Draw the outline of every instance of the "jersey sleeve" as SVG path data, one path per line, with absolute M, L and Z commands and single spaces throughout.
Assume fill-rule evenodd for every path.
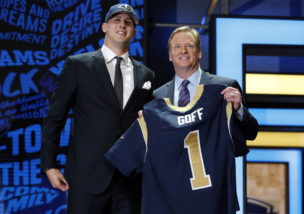
M 105 155 L 106 159 L 125 176 L 129 176 L 135 173 L 141 173 L 143 169 L 143 166 L 146 153 L 147 145 L 147 130 L 144 118 L 140 116 L 140 118 L 136 120 L 126 132 L 116 142 L 111 148 Z

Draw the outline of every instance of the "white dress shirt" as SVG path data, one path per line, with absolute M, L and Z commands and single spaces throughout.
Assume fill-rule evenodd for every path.
M 196 92 L 196 88 L 198 84 L 199 85 L 202 72 L 202 71 L 200 68 L 194 72 L 188 79 L 190 83 L 189 83 L 187 87 L 189 91 L 190 95 L 190 101 L 192 100 Z M 179 76 L 175 74 L 174 92 L 174 101 L 173 101 L 175 106 L 179 105 L 178 104 L 179 94 L 180 88 L 181 90 L 181 85 L 184 79 Z
M 124 108 L 128 100 L 129 99 L 134 88 L 134 75 L 133 70 L 134 68 L 131 60 L 129 56 L 129 52 L 127 52 L 120 56 L 121 58 L 122 56 L 121 65 L 120 63 L 122 73 L 123 83 L 123 108 Z M 110 49 L 105 45 L 103 45 L 101 49 L 103 55 L 105 59 L 106 64 L 111 80 L 113 86 L 114 86 L 115 72 L 116 58 L 114 57 L 118 56 Z

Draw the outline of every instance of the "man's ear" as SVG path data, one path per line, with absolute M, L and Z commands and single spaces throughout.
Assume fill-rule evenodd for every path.
M 107 23 L 103 23 L 101 27 L 103 32 L 106 33 L 106 31 Z
M 202 50 L 203 49 L 199 48 L 198 53 L 198 59 L 200 60 L 202 56 Z

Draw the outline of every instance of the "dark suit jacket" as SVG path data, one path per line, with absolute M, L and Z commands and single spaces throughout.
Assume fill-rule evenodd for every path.
M 240 128 L 245 139 L 249 140 L 253 140 L 256 136 L 258 131 L 258 124 L 256 120 L 249 112 L 244 101 L 244 96 L 243 99 L 243 106 L 244 111 L 243 120 L 241 121 L 237 120 L 238 122 L 239 128 Z M 238 88 L 241 92 L 241 89 L 237 81 L 233 79 L 227 78 L 206 73 L 203 70 L 202 75 L 200 80 L 200 84 L 221 84 L 234 87 L 234 88 Z M 173 104 L 174 92 L 174 84 L 175 80 L 173 77 L 173 79 L 159 88 L 154 91 L 153 94 L 155 98 L 164 98 L 166 97 L 170 99 Z
M 111 165 L 104 161 L 104 155 L 108 150 L 138 116 L 138 111 L 142 109 L 143 105 L 152 99 L 152 89 L 147 90 L 142 88 L 145 82 L 149 81 L 152 82 L 154 78 L 154 73 L 145 66 L 131 58 L 134 66 L 134 89 L 124 109 L 120 109 L 101 50 L 100 49 L 94 52 L 71 56 L 66 59 L 60 79 L 50 102 L 48 114 L 43 123 L 41 158 L 41 169 L 53 168 L 57 168 L 56 160 L 56 156 L 58 152 L 60 132 L 64 126 L 68 112 L 72 107 L 74 120 L 73 127 L 73 135 L 69 146 L 64 176 L 71 185 L 86 193 L 95 194 L 102 193 L 109 185 L 113 176 L 114 169 Z

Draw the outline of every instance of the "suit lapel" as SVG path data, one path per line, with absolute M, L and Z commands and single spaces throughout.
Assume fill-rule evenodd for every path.
M 168 97 L 170 99 L 171 103 L 174 103 L 174 92 L 175 88 L 174 90 L 175 84 L 175 75 L 172 80 L 169 82 L 168 82 L 166 86 L 168 87 L 168 89 L 167 94 L 163 97 Z
M 98 73 L 103 84 L 105 92 L 108 93 L 109 96 L 108 96 L 110 100 L 114 101 L 117 106 L 119 107 L 119 103 L 116 97 L 116 96 L 113 85 L 112 84 L 108 70 L 106 66 L 104 57 L 100 49 L 98 49 L 93 55 L 95 62 L 93 63 L 95 71 Z M 115 99 L 110 99 L 113 97 Z
M 175 83 L 175 75 L 172 80 L 166 83 L 158 89 L 157 88 L 158 93 L 157 91 L 157 97 L 162 98 L 170 98 L 168 99 L 172 102 L 170 103 L 174 103 L 174 91 L 175 85 L 174 87 Z
M 130 57 L 132 61 L 134 70 L 133 69 L 134 75 L 134 89 L 139 89 L 140 89 L 142 85 L 139 84 L 142 82 L 141 77 L 141 64 Z M 134 92 L 136 90 L 132 91 Z
M 203 70 L 202 71 L 202 76 L 201 74 L 200 84 L 206 84 L 212 82 L 211 78 L 212 79 L 213 78 L 212 75 L 210 75 Z

